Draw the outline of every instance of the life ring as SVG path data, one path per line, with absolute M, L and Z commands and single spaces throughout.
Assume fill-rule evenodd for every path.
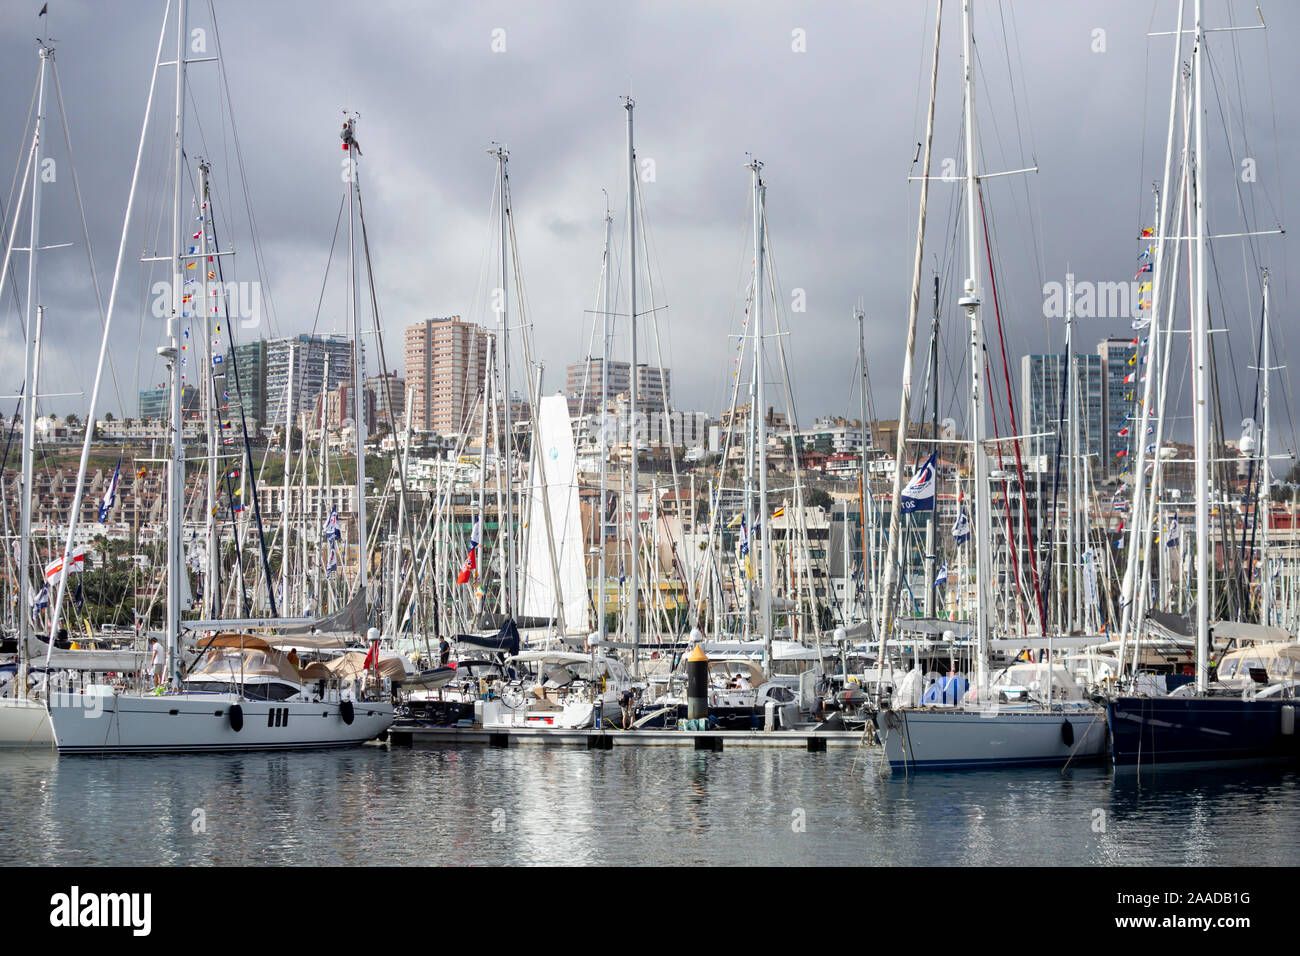
M 1061 738 L 1064 745 L 1068 747 L 1073 745 L 1074 741 L 1074 734 L 1072 726 L 1068 719 L 1063 721 L 1061 728 Z
M 244 717 L 241 705 L 237 704 L 232 704 L 229 709 L 228 713 L 228 717 L 231 729 L 237 733 L 243 728 Z
M 340 702 L 339 709 L 340 716 L 346 725 L 352 725 L 354 718 L 354 709 L 352 701 L 348 700 L 344 700 Z

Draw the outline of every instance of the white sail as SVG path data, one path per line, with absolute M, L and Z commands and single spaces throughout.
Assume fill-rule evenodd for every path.
M 575 445 L 566 399 L 559 394 L 541 398 L 538 407 L 538 423 L 529 472 L 529 494 L 526 514 L 526 555 L 521 612 L 526 617 L 556 618 L 562 602 L 564 626 L 569 633 L 587 633 L 589 624 L 585 555 L 578 490 Z

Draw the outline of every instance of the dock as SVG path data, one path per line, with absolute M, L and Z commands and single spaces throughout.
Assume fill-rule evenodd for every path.
M 439 726 L 410 723 L 393 725 L 388 732 L 388 739 L 392 745 L 410 746 L 416 743 L 461 746 L 483 746 L 503 748 L 517 746 L 555 746 L 576 747 L 593 750 L 608 750 L 617 747 L 686 747 L 704 751 L 722 752 L 731 747 L 766 747 L 795 748 L 814 753 L 835 749 L 864 747 L 872 749 L 876 746 L 861 731 L 800 729 L 768 731 L 758 730 L 709 730 L 697 731 L 654 729 L 621 730 L 601 729 L 561 729 L 546 727 L 473 727 Z

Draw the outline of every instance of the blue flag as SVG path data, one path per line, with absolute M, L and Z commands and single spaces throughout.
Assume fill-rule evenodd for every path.
M 904 513 L 911 513 L 919 511 L 933 511 L 935 502 L 935 455 L 933 452 L 919 470 L 901 491 L 901 508 Z
M 120 475 L 121 456 L 119 460 L 104 496 L 101 501 L 98 513 L 98 519 L 100 523 L 105 523 L 111 510 L 115 505 Z

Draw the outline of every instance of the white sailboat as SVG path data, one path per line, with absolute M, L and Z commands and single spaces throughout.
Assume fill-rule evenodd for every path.
M 1053 691 L 1054 664 L 1045 668 L 1045 700 L 1006 701 L 991 685 L 989 671 L 990 613 L 994 605 L 992 594 L 989 471 L 984 447 L 986 407 L 977 224 L 980 174 L 975 170 L 978 154 L 975 123 L 972 0 L 963 0 L 965 112 L 967 275 L 959 305 L 966 311 L 970 329 L 972 392 L 972 443 L 976 531 L 973 542 L 976 559 L 976 669 L 973 693 L 947 705 L 921 707 L 912 699 L 880 712 L 886 757 L 894 771 L 978 769 L 1013 766 L 1061 765 L 1102 757 L 1106 741 L 1105 713 L 1085 700 L 1058 700 Z M 935 65 L 932 79 L 920 212 L 900 424 L 908 420 L 911 370 L 919 296 L 926 201 L 937 77 L 938 47 L 942 4 L 940 0 L 935 37 Z M 906 428 L 899 427 L 889 545 L 893 550 L 899 548 L 902 462 Z M 893 607 L 892 578 L 895 560 L 886 562 L 880 657 L 883 663 Z
M 188 586 L 183 543 L 182 501 L 186 481 L 182 428 L 181 327 L 186 314 L 183 278 L 187 268 L 209 257 L 196 249 L 187 254 L 181 237 L 189 228 L 183 201 L 187 38 L 187 0 L 175 0 L 174 26 L 176 71 L 173 152 L 172 300 L 167 322 L 168 344 L 157 349 L 171 373 L 171 441 L 167 462 L 167 604 L 164 634 L 170 673 L 153 694 L 124 692 L 108 684 L 88 682 L 78 687 L 51 689 L 48 702 L 50 722 L 59 753 L 116 753 L 279 749 L 357 744 L 376 737 L 392 725 L 394 710 L 379 677 L 377 646 L 373 645 L 367 675 L 338 672 L 315 663 L 300 671 L 291 658 L 262 639 L 242 633 L 217 633 L 197 641 L 198 660 L 187 675 L 181 674 L 182 591 Z M 109 336 L 146 136 L 142 131 L 105 324 L 104 342 Z M 363 433 L 358 425 L 358 539 L 363 595 L 366 581 Z M 357 148 L 347 135 L 350 209 L 357 205 Z M 267 625 L 267 621 L 187 622 L 189 628 L 213 630 Z M 165 13 L 148 101 L 151 106 L 170 16 Z M 203 206 L 199 232 L 207 234 L 212 220 Z M 355 284 L 350 282 L 349 316 L 355 316 Z M 355 254 L 349 231 L 349 268 L 355 273 Z M 93 393 L 87 419 L 93 420 L 97 395 Z

